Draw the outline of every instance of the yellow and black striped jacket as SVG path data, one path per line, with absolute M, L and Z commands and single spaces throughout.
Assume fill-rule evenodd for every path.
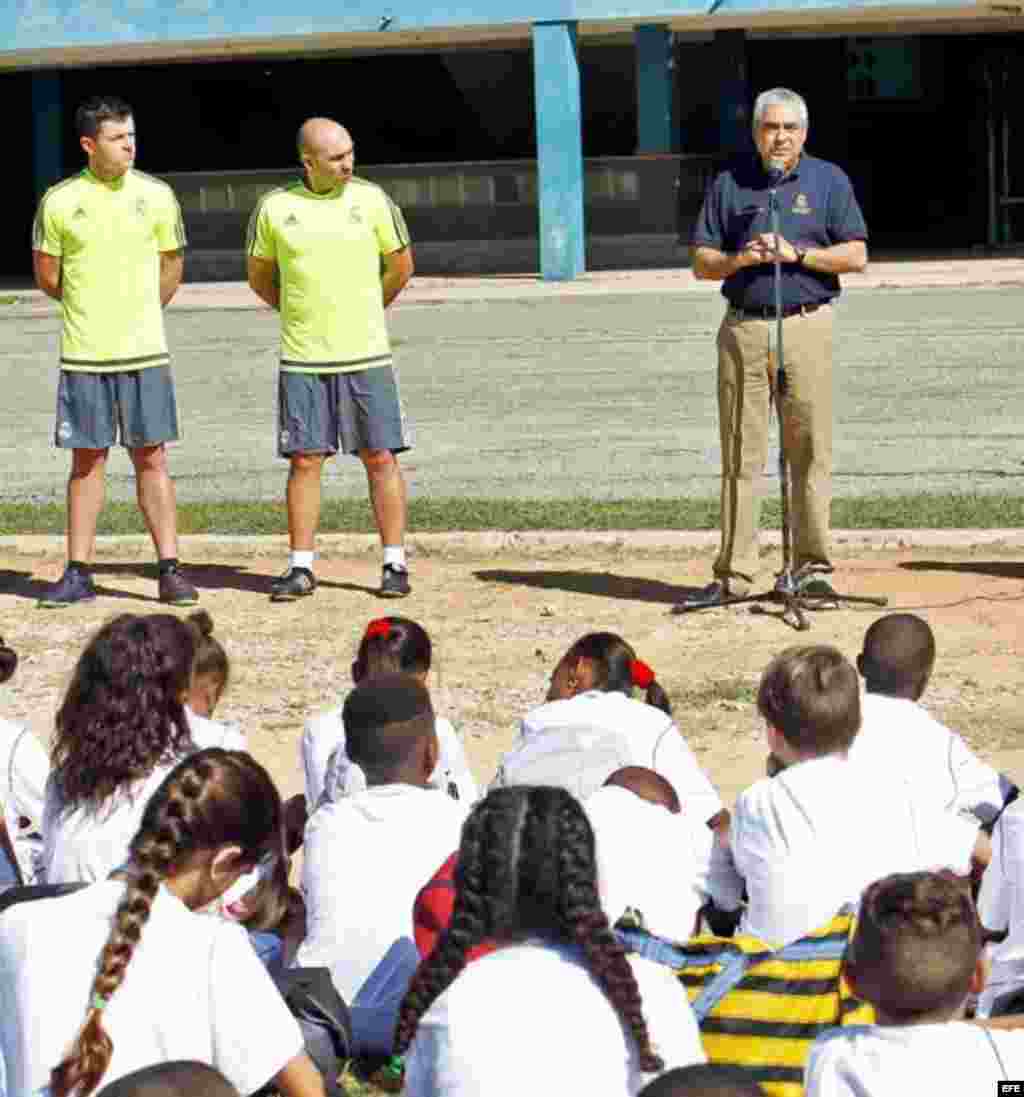
M 854 998 L 841 975 L 841 961 L 854 924 L 854 913 L 844 910 L 818 931 L 778 950 L 753 937 L 697 936 L 684 943 L 672 943 L 638 930 L 619 930 L 620 938 L 629 950 L 674 969 L 685 989 L 699 1023 L 704 1050 L 710 1062 L 735 1065 L 747 1071 L 769 1097 L 802 1097 L 804 1069 L 812 1042 L 830 1027 L 874 1023 L 873 1008 Z

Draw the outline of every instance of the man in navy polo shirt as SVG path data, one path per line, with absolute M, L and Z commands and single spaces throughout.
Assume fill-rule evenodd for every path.
M 832 434 L 832 301 L 840 294 L 839 274 L 863 270 L 867 262 L 867 228 L 849 180 L 841 168 L 803 153 L 808 129 L 807 107 L 800 94 L 780 87 L 757 96 L 752 129 L 756 153 L 742 158 L 717 175 L 708 192 L 693 235 L 693 268 L 696 278 L 721 281 L 728 308 L 717 335 L 719 421 L 722 457 L 721 548 L 713 569 L 715 579 L 686 604 L 710 606 L 749 592 L 758 572 L 759 486 L 768 456 L 770 403 L 776 380 L 774 260 L 780 258 L 787 391 L 780 408 L 792 483 L 793 563 L 801 590 L 825 598 L 834 593 L 823 575 L 833 571 L 829 560 Z M 771 234 L 768 199 L 772 183 L 771 168 L 783 173 L 777 184 L 780 239 Z

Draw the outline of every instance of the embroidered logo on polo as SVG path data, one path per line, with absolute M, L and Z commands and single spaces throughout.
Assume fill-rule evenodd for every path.
M 147 209 L 146 203 L 144 198 L 141 197 L 136 200 L 136 212 L 141 217 L 145 217 Z
M 361 211 L 358 207 L 353 207 L 349 213 L 349 222 L 353 224 L 362 224 L 363 222 Z
M 75 210 L 73 214 L 73 219 L 80 219 L 88 217 L 84 208 L 79 205 Z
M 286 218 L 284 223 L 286 227 L 291 226 L 298 225 L 299 223 L 298 219 L 294 213 L 290 213 L 288 217 Z
M 806 195 L 801 192 L 796 195 L 792 209 L 793 213 L 806 215 L 812 212 Z

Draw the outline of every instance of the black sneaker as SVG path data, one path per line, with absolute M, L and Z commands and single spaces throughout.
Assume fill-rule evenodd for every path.
M 272 581 L 271 585 L 270 600 L 276 602 L 287 602 L 294 601 L 301 597 L 310 595 L 316 590 L 316 579 L 310 570 L 300 567 L 292 567 L 280 577 Z
M 184 607 L 196 605 L 199 600 L 198 592 L 178 568 L 163 573 L 159 576 L 158 589 L 160 602 L 173 606 Z
M 727 582 L 720 579 L 716 579 L 687 597 L 679 604 L 674 607 L 672 612 L 677 614 L 703 608 L 710 608 L 727 604 L 733 599 L 739 596 L 732 593 Z
M 71 605 L 95 600 L 97 595 L 90 575 L 76 569 L 67 568 L 59 581 L 51 585 L 38 601 L 37 605 L 41 608 L 65 608 Z
M 396 598 L 404 597 L 410 594 L 411 590 L 407 569 L 388 564 L 383 566 L 379 597 Z

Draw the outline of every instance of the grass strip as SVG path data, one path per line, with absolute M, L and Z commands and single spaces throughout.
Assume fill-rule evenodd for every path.
M 716 499 L 544 499 L 414 498 L 409 503 L 409 529 L 415 532 L 569 530 L 717 530 L 720 510 Z M 832 508 L 832 526 L 837 529 L 914 529 L 1024 528 L 1024 496 L 923 493 L 904 496 L 873 496 L 835 499 Z M 287 520 L 283 502 L 221 500 L 210 502 L 186 502 L 178 504 L 179 532 L 187 534 L 252 535 L 287 533 Z M 62 534 L 66 516 L 63 504 L 0 503 L 0 534 Z M 375 529 L 368 502 L 358 499 L 326 500 L 319 528 L 324 532 L 370 533 Z M 146 530 L 135 502 L 110 502 L 100 515 L 99 532 L 106 535 L 143 534 Z M 762 526 L 778 527 L 779 501 L 767 500 L 763 508 Z

